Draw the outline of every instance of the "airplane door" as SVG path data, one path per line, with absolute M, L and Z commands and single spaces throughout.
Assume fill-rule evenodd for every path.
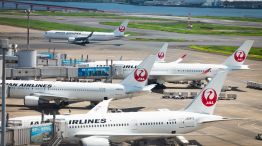
M 185 127 L 195 127 L 195 122 L 194 117 L 189 117 L 185 119 L 184 122 Z
M 179 128 L 191 127 L 195 127 L 195 123 L 196 125 L 194 118 L 195 117 L 188 117 L 184 119 L 180 119 L 179 122 Z
M 114 64 L 113 67 L 112 71 L 113 69 L 113 77 L 116 78 L 120 78 L 120 79 L 124 77 L 123 66 L 125 65 L 121 64 Z
M 185 127 L 184 120 L 185 119 L 179 119 L 178 122 L 179 128 L 184 128 Z
M 131 121 L 132 131 L 136 131 L 138 126 L 138 124 L 136 120 L 133 120 Z

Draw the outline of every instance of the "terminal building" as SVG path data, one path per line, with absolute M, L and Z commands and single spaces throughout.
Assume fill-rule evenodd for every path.
M 220 0 L 220 2 L 223 7 L 230 8 L 262 8 L 262 0 Z

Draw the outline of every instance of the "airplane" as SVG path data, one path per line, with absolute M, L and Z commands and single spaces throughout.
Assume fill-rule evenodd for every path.
M 164 43 L 157 53 L 156 56 L 157 58 L 155 62 L 159 63 L 163 63 L 165 62 L 167 47 L 168 49 L 168 43 Z M 86 62 L 78 64 L 80 65 L 84 65 L 88 67 L 99 67 L 108 66 L 108 62 L 106 61 L 96 61 L 92 62 Z M 113 65 L 126 64 L 134 65 L 133 68 L 137 66 L 137 65 L 141 63 L 141 60 L 122 60 L 122 56 L 121 59 L 117 61 L 115 61 L 114 60 Z M 173 63 L 178 63 L 182 61 L 183 61 L 183 60 L 186 56 L 186 54 L 183 54 L 180 58 L 172 62 Z
M 129 21 L 128 20 L 124 20 L 121 25 L 112 32 L 96 32 L 78 31 L 70 31 L 56 30 L 52 30 L 44 32 L 44 38 L 48 39 L 50 43 L 52 39 L 57 39 L 68 40 L 69 43 L 78 44 L 84 45 L 89 43 L 91 41 L 105 41 L 119 39 L 126 36 L 124 33 L 126 31 L 127 27 Z
M 213 123 L 231 120 L 241 120 L 236 118 L 229 118 L 217 115 L 213 115 L 222 87 L 227 75 L 228 71 L 219 71 L 213 79 L 208 84 L 192 101 L 186 108 L 176 111 L 164 110 L 140 112 L 132 112 L 108 113 L 108 106 L 112 99 L 102 101 L 87 113 L 86 114 L 66 115 L 57 115 L 55 118 L 61 122 L 59 129 L 63 138 L 63 141 L 68 142 L 77 142 L 84 146 L 94 146 L 98 145 L 103 146 L 109 146 L 113 143 L 117 143 L 119 138 L 123 141 L 152 138 L 163 138 L 172 137 L 180 135 L 191 135 L 186 133 L 192 132 L 210 125 L 210 123 Z M 38 125 L 41 121 L 41 116 L 27 116 L 23 117 L 10 118 L 10 122 L 16 123 L 20 122 L 21 127 L 22 126 Z M 45 121 L 51 120 L 52 116 L 43 116 Z
M 208 79 L 212 78 L 218 70 L 231 70 L 229 71 L 242 70 L 249 69 L 247 65 L 243 65 L 244 61 L 245 61 L 254 41 L 252 40 L 247 40 L 230 56 L 225 60 L 223 64 L 214 64 L 192 63 L 180 63 L 179 60 L 174 62 L 167 62 L 169 63 L 161 62 L 162 63 L 156 62 L 154 64 L 149 78 L 150 82 L 155 83 L 162 85 L 166 82 L 171 82 L 169 83 L 180 81 L 196 81 Z M 114 78 L 116 78 L 120 79 L 125 77 L 135 68 L 138 63 L 139 62 L 135 62 L 127 61 L 125 62 L 116 62 L 119 63 L 115 65 L 115 74 Z M 210 71 L 203 76 L 202 74 L 200 77 L 200 74 L 209 68 L 213 68 Z M 102 66 L 103 64 L 99 62 L 95 63 L 89 63 L 94 66 Z M 184 60 L 182 56 L 180 60 Z
M 157 57 L 156 62 L 165 62 L 167 47 L 168 49 L 168 43 L 164 43 L 157 53 L 156 56 Z M 79 64 L 81 65 L 86 65 L 88 67 L 97 67 L 108 66 L 108 62 L 106 61 L 96 61 L 92 62 L 87 62 Z M 140 64 L 142 60 L 122 60 L 122 56 L 121 59 L 117 61 L 115 61 L 114 60 L 113 65 L 116 64 L 122 64 L 131 63 L 136 65 Z
M 98 82 L 92 83 L 70 82 L 47 81 L 17 80 L 6 80 L 6 85 L 8 85 L 9 94 L 8 97 L 16 98 L 20 98 L 24 99 L 24 106 L 37 106 L 43 104 L 47 104 L 51 101 L 55 101 L 56 104 L 62 106 L 68 104 L 69 102 L 88 101 L 92 104 L 96 104 L 106 98 L 112 98 L 116 99 L 129 98 L 150 92 L 152 91 L 150 90 L 156 86 L 154 85 L 147 85 L 148 76 L 154 63 L 156 58 L 155 55 L 151 55 L 146 58 L 141 63 L 136 69 L 120 83 L 114 83 L 116 84 Z

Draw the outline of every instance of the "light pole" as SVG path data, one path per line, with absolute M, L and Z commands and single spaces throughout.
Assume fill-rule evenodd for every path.
M 1 39 L 0 42 L 0 49 L 2 49 L 2 110 L 1 131 L 1 146 L 5 146 L 6 144 L 5 138 L 6 132 L 6 95 L 5 82 L 6 78 L 5 73 L 5 58 L 6 50 L 8 49 L 9 45 L 9 40 L 7 39 Z
M 30 20 L 29 22 L 30 18 L 30 15 L 31 11 L 32 10 L 28 9 L 26 10 L 25 11 L 26 15 L 27 13 L 27 49 L 29 49 L 29 34 Z

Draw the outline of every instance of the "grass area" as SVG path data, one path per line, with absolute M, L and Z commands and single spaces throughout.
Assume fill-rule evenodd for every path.
M 104 31 L 109 32 L 113 30 L 111 30 L 100 28 L 90 27 L 75 25 L 70 24 L 66 24 L 51 22 L 36 20 L 30 20 L 30 28 L 35 29 L 47 31 L 48 30 L 58 29 L 59 30 L 64 30 L 81 31 Z M 27 19 L 9 18 L 0 17 L 0 24 L 7 25 L 15 26 L 20 27 L 27 27 Z
M 188 40 L 180 39 L 166 39 L 158 38 L 154 39 L 148 38 L 131 38 L 128 40 L 135 41 L 146 41 L 161 42 L 185 42 Z
M 137 28 L 151 30 L 156 30 L 170 32 L 174 32 L 188 34 L 199 34 L 218 35 L 231 35 L 252 36 L 262 36 L 262 28 L 250 27 L 232 26 L 228 26 L 212 24 L 199 22 L 194 22 L 193 24 L 193 28 L 188 30 L 187 25 L 188 27 L 187 22 L 183 21 L 175 21 L 171 22 L 166 22 L 162 23 L 158 22 L 153 22 L 149 23 L 145 22 L 130 22 L 128 26 L 129 27 L 133 28 Z M 121 23 L 115 22 L 101 22 L 101 24 L 108 25 L 117 26 Z
M 36 20 L 30 20 L 30 28 L 40 30 L 46 31 L 51 30 L 60 30 L 77 31 L 88 31 L 105 32 L 110 32 L 114 30 L 92 27 L 82 26 L 70 24 L 65 24 L 61 23 L 51 22 Z M 5 25 L 7 25 L 19 27 L 23 27 L 23 28 L 27 27 L 27 19 L 9 18 L 0 17 L 0 24 Z M 130 32 L 125 33 L 128 34 L 132 36 L 139 35 L 138 33 Z
M 203 18 L 214 19 L 229 20 L 245 21 L 254 22 L 262 22 L 262 18 L 258 18 L 246 17 L 236 17 L 222 16 L 193 16 L 196 18 Z
M 191 49 L 199 51 L 207 52 L 212 53 L 216 53 L 230 55 L 239 47 L 231 46 L 202 46 L 192 45 L 188 47 L 192 48 Z M 262 48 L 253 48 L 255 47 L 251 48 L 250 53 L 249 51 L 248 58 L 251 59 L 258 60 L 262 60 Z

